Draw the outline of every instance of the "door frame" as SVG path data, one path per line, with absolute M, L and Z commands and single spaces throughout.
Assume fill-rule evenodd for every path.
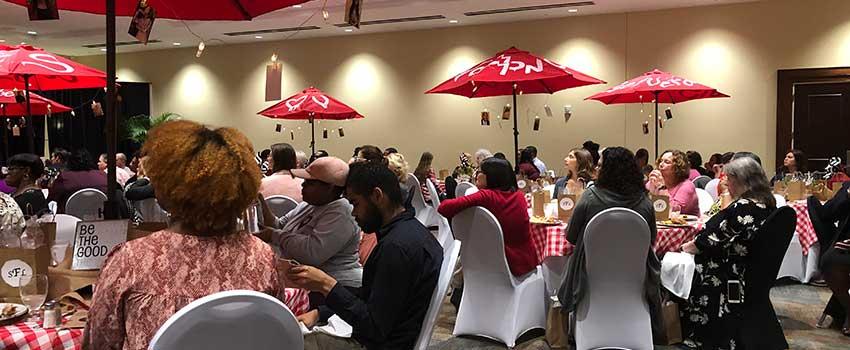
M 794 85 L 802 83 L 823 83 L 848 81 L 850 78 L 850 67 L 833 67 L 829 68 L 782 69 L 777 71 L 777 97 L 776 120 L 776 150 L 775 152 L 776 164 L 782 164 L 785 155 L 785 151 L 791 147 L 793 138 L 793 119 Z

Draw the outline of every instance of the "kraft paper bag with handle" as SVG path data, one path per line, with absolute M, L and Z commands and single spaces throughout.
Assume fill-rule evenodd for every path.
M 775 194 L 784 195 L 787 189 L 785 182 L 781 181 L 776 181 L 773 186 L 773 191 Z
M 558 219 L 565 223 L 569 222 L 578 201 L 577 195 L 573 194 L 560 194 L 558 197 Z
M 548 191 L 537 191 L 532 194 L 532 200 L 533 216 L 541 217 L 545 217 L 545 204 L 549 202 L 550 195 L 548 195 Z
M 795 201 L 805 199 L 806 187 L 804 182 L 800 181 L 792 181 L 788 183 L 786 191 L 786 197 L 788 201 Z
M 517 178 L 517 185 L 518 189 L 524 193 L 530 193 L 531 191 L 531 181 L 526 179 L 525 176 L 521 176 Z
M 562 309 L 559 303 L 553 303 L 548 312 L 545 333 L 546 341 L 551 349 L 565 349 L 569 348 L 568 335 L 569 319 L 568 314 L 562 313 Z
M 653 205 L 655 213 L 655 217 L 657 221 L 664 221 L 669 219 L 670 209 L 669 201 L 669 197 L 667 196 L 651 195 L 651 201 Z
M 0 248 L 0 287 L 0 297 L 8 298 L 16 300 L 20 298 L 19 287 L 19 281 L 20 277 L 26 275 L 31 276 L 34 274 L 47 274 L 51 259 L 50 246 L 52 246 L 55 236 L 55 223 L 36 223 L 35 220 L 30 220 L 27 224 L 36 224 L 43 234 L 44 240 L 43 244 L 34 249 L 18 248 Z
M 662 303 L 661 312 L 662 323 L 663 327 L 659 339 L 656 339 L 655 343 L 659 345 L 670 345 L 677 344 L 682 342 L 682 331 L 677 303 L 668 300 Z

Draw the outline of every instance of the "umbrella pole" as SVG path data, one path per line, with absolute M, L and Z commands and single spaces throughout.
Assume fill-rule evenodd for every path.
M 316 153 L 315 146 L 315 124 L 314 117 L 312 116 L 310 117 L 311 131 L 311 152 L 312 152 L 311 156 L 315 154 Z
M 659 125 L 660 121 L 658 111 L 658 98 L 659 94 L 656 90 L 655 95 L 655 148 L 655 152 L 656 160 L 659 156 Z
M 33 129 L 34 125 L 33 120 L 31 114 L 30 93 L 29 84 L 29 75 L 24 75 L 24 79 L 26 99 L 26 113 L 27 119 L 29 123 L 26 127 L 27 131 L 27 148 L 29 153 L 34 154 L 34 131 Z
M 518 127 L 517 97 L 516 90 L 516 85 L 514 85 L 512 97 L 513 97 L 513 129 L 515 162 L 514 164 L 518 172 L 519 167 L 519 162 L 520 158 L 518 146 L 518 134 L 519 136 Z
M 115 4 L 115 0 L 105 0 L 106 4 L 106 64 L 107 68 L 106 105 L 106 124 L 107 156 L 107 200 L 104 204 L 104 218 L 108 220 L 118 218 L 118 204 L 116 196 L 117 186 L 115 153 L 116 155 L 117 148 L 116 132 L 117 132 L 115 95 L 116 66 L 115 47 L 116 41 Z

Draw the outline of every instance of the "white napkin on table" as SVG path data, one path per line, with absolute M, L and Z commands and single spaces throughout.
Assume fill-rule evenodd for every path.
M 695 264 L 694 255 L 682 252 L 667 252 L 661 263 L 661 281 L 663 286 L 673 294 L 683 299 L 687 299 L 690 293 L 695 269 Z

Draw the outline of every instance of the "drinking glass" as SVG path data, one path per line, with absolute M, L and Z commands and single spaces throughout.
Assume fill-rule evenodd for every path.
M 37 315 L 37 311 L 45 301 L 48 293 L 48 276 L 45 274 L 35 274 L 30 276 L 21 276 L 19 279 L 19 290 L 22 303 L 29 308 L 31 317 Z

